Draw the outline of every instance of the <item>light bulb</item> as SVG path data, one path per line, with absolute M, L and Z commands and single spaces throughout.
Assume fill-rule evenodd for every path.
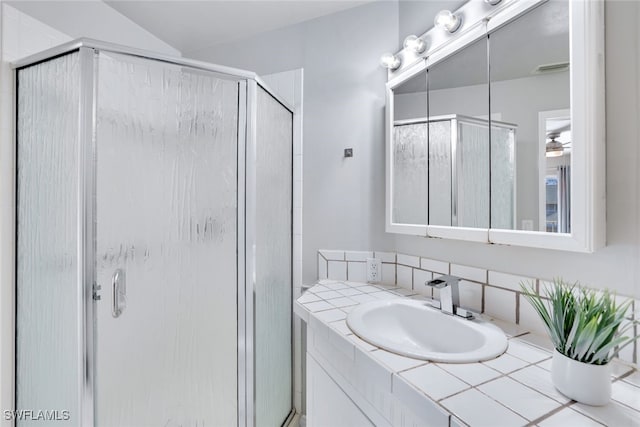
M 448 10 L 441 10 L 436 16 L 434 20 L 434 25 L 444 29 L 450 33 L 453 33 L 458 30 L 461 25 L 462 21 L 459 17 Z
M 559 157 L 563 155 L 564 154 L 564 150 L 561 146 L 559 149 L 555 149 L 546 151 L 546 157 Z
M 426 49 L 426 45 L 425 41 L 418 37 L 414 35 L 410 35 L 404 39 L 404 48 L 411 50 L 417 54 L 422 54 Z
M 385 53 L 381 56 L 380 60 L 380 64 L 384 67 L 391 70 L 395 70 L 396 69 L 400 66 L 401 62 L 400 58 L 399 58 L 395 55 L 391 53 Z

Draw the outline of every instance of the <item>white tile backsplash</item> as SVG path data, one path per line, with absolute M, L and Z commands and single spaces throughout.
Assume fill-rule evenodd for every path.
M 347 263 L 343 261 L 328 261 L 328 278 L 334 280 L 347 280 Z
M 348 262 L 348 280 L 351 281 L 362 282 L 366 282 L 366 262 Z
M 433 276 L 431 272 L 425 270 L 417 269 L 413 269 L 413 290 L 420 294 L 431 297 L 432 293 L 432 288 L 425 283 L 432 280 Z
M 397 268 L 397 284 L 402 287 L 408 289 L 413 289 L 413 268 L 398 264 L 396 268 Z
M 420 261 L 419 257 L 403 254 L 397 254 L 397 264 L 400 264 L 412 267 L 420 268 Z
M 459 288 L 460 306 L 471 310 L 478 313 L 482 313 L 482 305 L 483 285 L 477 283 L 464 280 L 459 281 Z
M 536 280 L 532 278 L 528 277 L 504 273 L 493 271 L 488 271 L 488 283 L 491 285 L 513 290 L 516 291 L 521 291 L 520 283 L 526 283 L 528 286 L 532 284 L 532 282 L 535 287 Z
M 331 250 L 319 250 L 319 253 L 328 261 L 333 261 L 331 260 L 340 261 L 344 261 L 345 259 L 345 252 L 343 251 Z
M 328 264 L 325 258 L 320 254 L 318 254 L 318 279 L 322 280 L 323 279 L 327 279 L 328 277 Z
M 426 270 L 431 271 L 435 273 L 442 274 L 449 274 L 449 263 L 442 261 L 435 260 L 427 258 L 420 258 L 420 268 Z
M 486 283 L 487 277 L 487 270 L 479 268 L 466 266 L 455 264 L 451 264 L 450 268 L 451 270 L 450 274 L 465 279 L 482 283 Z
M 545 335 L 547 332 L 543 322 L 533 307 L 525 297 L 521 294 L 519 294 L 519 318 L 518 323 L 522 325 L 526 325 L 530 331 L 538 334 Z
M 488 286 L 485 286 L 485 297 L 484 312 L 489 315 L 512 323 L 516 323 L 516 313 L 515 309 L 516 299 L 516 293 L 514 292 Z
M 381 262 L 386 263 L 396 263 L 396 253 L 391 252 L 387 252 L 375 251 L 374 253 L 374 257 L 377 258 L 381 259 Z
M 358 261 L 365 262 L 367 258 L 372 258 L 373 256 L 373 252 L 359 251 L 346 251 L 345 253 L 345 257 L 346 261 Z
M 382 270 L 381 283 L 386 284 L 396 284 L 396 264 L 382 263 Z

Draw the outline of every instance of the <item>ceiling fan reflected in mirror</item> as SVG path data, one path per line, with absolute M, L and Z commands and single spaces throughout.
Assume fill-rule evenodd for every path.
M 549 140 L 546 144 L 546 157 L 558 157 L 564 155 L 565 145 L 572 143 L 570 141 L 563 143 L 556 139 L 561 135 L 557 134 L 551 134 L 547 136 Z
M 547 131 L 546 139 L 546 157 L 559 157 L 565 154 L 565 149 L 570 148 L 571 140 L 570 122 L 556 127 Z

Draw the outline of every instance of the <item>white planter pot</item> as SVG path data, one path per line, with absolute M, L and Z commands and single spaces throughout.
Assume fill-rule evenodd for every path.
M 552 361 L 552 381 L 555 387 L 564 395 L 569 398 L 588 405 L 597 406 L 605 405 L 609 403 L 611 395 L 611 364 L 601 365 L 595 365 L 583 363 L 569 358 L 554 350 Z

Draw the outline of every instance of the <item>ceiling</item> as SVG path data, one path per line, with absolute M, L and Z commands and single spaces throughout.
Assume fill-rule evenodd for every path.
M 179 50 L 186 56 L 195 51 L 201 50 L 214 45 L 248 37 L 256 34 L 281 28 L 371 2 L 373 0 L 298 0 L 294 1 L 250 0 L 221 1 L 165 0 L 161 1 L 143 0 L 104 0 L 107 4 L 162 40 Z

